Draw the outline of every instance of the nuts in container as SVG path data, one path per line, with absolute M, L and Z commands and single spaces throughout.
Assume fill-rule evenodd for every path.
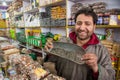
M 47 78 L 41 79 L 44 80 L 66 80 L 66 79 L 52 74 L 51 74 L 46 77 Z

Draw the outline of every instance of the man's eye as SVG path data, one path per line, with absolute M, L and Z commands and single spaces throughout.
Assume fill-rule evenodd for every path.
M 76 24 L 78 25 L 82 25 L 82 22 L 77 22 Z
M 92 24 L 89 23 L 84 23 L 88 26 Z

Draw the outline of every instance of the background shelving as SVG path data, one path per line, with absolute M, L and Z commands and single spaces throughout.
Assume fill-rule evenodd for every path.
M 40 7 L 45 7 L 56 6 L 65 4 L 65 0 L 58 0 L 51 2 L 53 1 L 50 2 L 49 0 L 47 4 L 46 1 L 44 1 L 40 0 Z
M 102 0 L 67 0 L 67 17 L 68 21 L 67 25 L 68 23 L 67 30 L 68 28 L 68 33 L 72 30 L 70 29 L 74 27 L 74 26 L 70 26 L 69 23 L 73 24 L 71 25 L 74 25 L 74 22 L 73 22 L 71 23 L 70 20 L 68 19 L 71 19 L 72 15 L 72 10 L 71 10 L 74 5 L 75 7 L 75 3 L 77 8 L 78 7 L 81 8 L 81 7 L 94 5 L 101 2 L 102 5 L 103 6 L 102 2 L 103 4 L 104 2 L 105 3 L 103 12 L 105 9 L 105 11 L 110 10 L 112 10 L 114 13 L 114 9 L 118 9 L 119 10 L 120 5 L 119 7 L 120 3 L 119 0 L 114 1 L 110 0 L 109 1 L 107 0 L 106 1 Z M 113 29 L 114 33 L 113 36 L 114 34 L 113 39 L 113 40 L 119 42 L 120 41 L 120 37 L 118 37 L 118 34 L 120 34 L 119 31 L 118 27 L 119 29 L 120 26 L 118 25 L 108 25 L 110 24 L 106 25 L 100 24 L 101 25 L 97 25 L 97 28 L 95 32 L 97 34 L 106 35 L 106 31 L 105 33 L 106 29 L 106 28 L 111 29 Z M 77 3 L 79 3 L 79 7 L 78 4 Z M 98 5 L 97 5 L 97 6 L 101 7 Z M 75 9 L 74 7 L 73 9 Z M 74 21 L 73 19 L 72 21 Z M 112 14 L 113 16 L 113 13 Z
M 97 25 L 96 28 L 120 28 L 120 25 Z M 74 26 L 68 26 L 68 28 L 74 28 Z
M 60 35 L 68 37 L 70 31 L 74 28 L 74 22 L 72 22 L 73 24 L 71 25 L 69 25 L 69 20 L 73 15 L 73 10 L 76 9 L 72 7 L 78 5 L 80 6 L 76 6 L 81 8 L 83 8 L 81 7 L 92 5 L 96 5 L 94 4 L 101 2 L 106 4 L 102 5 L 106 9 L 118 9 L 119 7 L 119 0 L 114 1 L 112 0 L 107 1 L 101 0 L 90 0 L 92 1 L 84 0 L 56 0 L 52 2 L 51 0 L 37 0 L 33 2 L 31 1 L 33 0 L 20 0 L 23 2 L 18 2 L 14 4 L 14 2 L 11 4 L 8 10 L 9 14 L 10 14 L 9 21 L 10 21 L 8 26 L 15 27 L 18 29 L 20 29 L 24 28 L 26 32 L 27 28 L 30 28 L 30 30 L 34 30 L 32 29 L 37 28 L 43 33 L 45 33 L 50 32 L 54 34 L 62 34 Z M 97 25 L 97 28 L 95 32 L 96 34 L 105 35 L 106 35 L 106 29 L 113 29 L 114 33 L 113 40 L 119 42 L 120 40 L 120 38 L 118 36 L 119 32 L 118 28 L 120 27 L 119 25 L 106 25 L 100 24 L 102 25 Z M 17 4 L 21 4 L 19 3 L 23 3 L 17 7 L 19 8 L 15 8 L 15 11 L 14 8 L 16 5 Z M 72 21 L 74 21 L 73 19 Z M 16 31 L 18 31 L 17 29 Z M 117 36 L 117 40 L 116 38 Z
M 62 34 L 60 35 L 68 37 L 68 35 L 71 30 L 74 26 L 69 25 L 69 18 L 71 18 L 72 14 L 72 8 L 76 3 L 80 3 L 82 7 L 83 6 L 87 6 L 95 4 L 99 2 L 103 2 L 105 3 L 104 7 L 106 8 L 104 9 L 119 9 L 119 0 L 114 1 L 112 0 L 107 1 L 101 0 L 90 0 L 92 1 L 84 0 L 56 0 L 52 2 L 51 0 L 35 0 L 33 3 L 32 0 L 19 0 L 21 1 L 16 3 L 14 2 L 9 6 L 8 11 L 10 15 L 9 20 L 9 25 L 7 26 L 17 27 L 18 29 L 25 28 L 26 31 L 26 28 L 30 28 L 33 29 L 36 27 L 44 33 L 46 32 L 50 32 L 54 34 Z M 118 28 L 120 27 L 119 25 L 97 25 L 96 34 L 100 34 L 104 35 L 106 34 L 105 29 L 106 28 L 113 29 L 114 31 L 114 41 L 120 41 L 120 39 L 118 36 L 116 40 L 116 35 L 119 34 Z M 60 15 L 57 13 L 61 12 L 65 13 L 63 18 L 60 17 L 61 13 Z M 20 5 L 18 7 L 14 9 L 14 8 L 16 5 Z M 56 14 L 59 16 L 54 16 L 52 15 L 57 15 Z M 33 26 L 34 28 L 32 28 Z
M 108 3 L 108 1 L 100 0 L 90 0 L 92 1 L 84 0 L 85 1 L 81 0 L 56 0 L 53 2 L 52 2 L 49 0 L 38 0 L 40 1 L 36 0 L 37 1 L 33 2 L 30 0 L 20 0 L 23 2 L 17 2 L 15 5 L 14 2 L 11 4 L 10 9 L 8 9 L 8 10 L 10 14 L 10 19 L 9 17 L 10 21 L 11 21 L 9 26 L 11 26 L 16 27 L 20 29 L 21 28 L 26 28 L 39 27 L 41 31 L 45 33 L 46 32 L 51 32 L 55 34 L 62 34 L 62 36 L 68 36 L 69 33 L 74 26 L 69 26 L 69 20 L 67 19 L 71 18 L 72 10 L 71 10 L 73 5 L 77 3 L 83 4 L 81 5 L 83 6 L 87 6 L 92 5 L 98 2 L 102 2 L 106 3 L 105 6 L 106 10 L 107 9 L 119 8 L 119 0 L 114 1 L 110 0 L 109 1 Z M 115 29 L 120 27 L 119 25 L 97 25 L 96 34 L 101 34 L 105 35 L 105 29 L 99 29 L 102 28 L 110 28 L 114 29 L 115 35 L 120 32 L 116 31 L 117 30 Z M 55 14 L 56 16 L 57 12 L 53 12 L 53 13 L 51 12 L 57 10 L 53 8 L 58 8 L 59 10 L 61 9 L 57 7 L 60 7 L 64 9 L 63 11 L 65 12 L 64 17 L 64 18 L 60 20 L 63 20 L 63 22 L 59 23 L 59 21 L 60 17 L 58 17 L 54 16 L 58 19 L 51 19 L 53 18 L 51 14 Z M 17 8 L 14 9 L 16 10 L 13 10 L 16 5 L 21 4 L 19 3 L 23 3 Z M 119 38 L 118 40 L 114 39 L 115 41 L 119 41 Z M 23 25 L 18 25 L 18 23 L 22 24 Z M 64 23 L 64 25 L 60 26 L 60 25 Z M 59 30 L 59 31 L 57 30 L 58 28 Z M 39 2 L 39 6 L 38 4 Z
M 107 9 L 113 12 L 117 9 L 120 9 L 120 1 L 118 0 L 18 0 L 14 0 L 9 7 L 7 11 L 8 11 L 9 15 L 8 22 L 8 26 L 7 30 L 8 36 L 11 36 L 11 38 L 16 39 L 20 42 L 25 44 L 26 48 L 30 48 L 34 46 L 37 47 L 41 47 L 40 44 L 40 33 L 46 34 L 49 32 L 50 32 L 55 35 L 55 34 L 59 34 L 64 37 L 66 38 L 74 27 L 74 18 L 73 20 L 74 15 L 73 13 L 75 12 L 76 8 L 73 8 L 73 6 L 75 6 L 79 7 L 78 10 L 79 9 L 85 6 L 92 6 L 93 9 L 93 5 L 100 2 L 105 3 L 102 7 L 100 7 L 98 4 L 99 8 L 104 8 L 101 10 L 104 11 Z M 108 21 L 106 25 L 104 22 L 99 22 L 96 28 L 97 28 L 95 31 L 96 34 L 105 36 L 106 34 L 106 29 L 108 29 L 113 32 L 112 40 L 116 42 L 120 42 L 120 35 L 119 37 L 120 31 L 120 19 L 119 20 L 119 25 L 112 25 L 108 24 Z M 106 17 L 102 15 L 98 14 L 100 20 L 104 18 L 105 19 Z M 120 12 L 119 10 L 117 14 L 115 13 L 114 16 L 119 15 L 118 19 L 119 18 L 120 18 Z M 37 43 L 37 45 L 34 45 L 34 43 Z M 94 7 L 96 10 L 95 6 Z M 32 34 L 32 39 L 31 37 Z M 96 13 L 98 13 L 97 11 Z M 72 21 L 71 19 L 72 17 Z M 113 16 L 113 13 L 112 14 Z M 108 16 L 107 17 L 108 19 Z M 24 40 L 21 40 L 22 39 Z

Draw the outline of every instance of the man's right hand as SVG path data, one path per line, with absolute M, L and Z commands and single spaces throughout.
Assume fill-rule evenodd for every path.
M 53 48 L 53 44 L 52 41 L 47 41 L 45 46 L 45 50 L 49 51 L 50 50 Z

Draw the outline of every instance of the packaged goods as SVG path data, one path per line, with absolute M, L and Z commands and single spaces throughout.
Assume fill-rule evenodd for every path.
M 6 46 L 1 48 L 2 50 L 6 50 L 11 49 L 16 47 L 12 45 L 8 45 Z
M 118 19 L 117 24 L 120 25 L 120 15 L 118 15 Z
M 102 5 L 106 5 L 106 3 L 104 2 L 98 2 L 91 4 L 94 6 Z
M 103 23 L 103 14 L 98 14 L 98 19 L 97 23 L 98 25 L 102 25 Z
M 0 42 L 4 41 L 8 41 L 8 39 L 3 37 L 0 37 Z
M 111 56 L 112 55 L 114 54 L 112 53 L 113 51 L 113 43 L 114 45 L 113 41 L 107 40 L 102 40 L 101 42 L 108 50 Z
M 106 29 L 106 40 L 114 41 L 113 40 L 114 35 L 113 37 L 114 34 L 114 30 L 112 29 Z
M 117 64 L 118 58 L 116 56 L 112 55 L 111 56 L 112 66 L 115 68 L 117 68 Z
M 67 80 L 63 78 L 52 74 L 48 75 L 45 79 L 42 80 Z
M 48 72 L 41 68 L 36 68 L 34 71 L 34 72 L 38 79 L 42 79 L 41 78 L 45 77 L 46 74 L 47 76 Z
M 83 4 L 81 3 L 75 3 L 71 8 L 71 14 L 73 18 L 74 16 L 74 14 L 83 7 Z
M 23 77 L 19 79 L 21 80 L 25 79 L 26 80 L 30 79 L 31 80 L 38 80 L 45 77 L 45 76 L 49 74 L 49 72 L 43 69 L 43 68 L 38 62 L 34 61 L 33 60 L 29 55 L 23 54 L 14 54 L 11 56 L 9 56 L 9 63 L 12 65 L 9 65 L 13 68 L 9 69 L 8 68 L 10 75 L 11 73 L 10 77 L 12 78 L 13 76 L 16 77 L 20 77 L 17 75 L 21 75 Z
M 108 25 L 109 23 L 110 18 L 110 14 L 109 13 L 105 13 L 103 16 L 103 23 L 104 25 Z
M 2 49 L 6 47 L 8 45 L 10 45 L 10 42 L 6 41 L 1 41 L 0 44 L 0 48 Z
M 117 15 L 110 15 L 110 20 L 109 25 L 117 25 Z
M 20 53 L 19 49 L 15 48 L 11 49 L 5 50 L 3 52 L 4 54 L 3 55 L 5 60 L 8 61 L 9 57 L 14 54 L 19 54 Z
M 109 40 L 102 40 L 101 42 L 108 50 L 111 56 L 112 55 L 119 56 L 120 55 L 119 53 L 120 49 L 119 51 L 120 44 L 118 42 L 114 42 Z
M 5 31 L 1 30 L 0 31 L 0 36 L 5 36 Z
M 44 62 L 43 67 L 51 73 L 56 75 L 57 73 L 57 71 L 55 69 L 55 63 L 49 62 Z
M 19 49 L 15 48 L 14 48 L 12 49 L 11 49 L 3 51 L 5 55 L 11 55 L 9 54 L 19 53 Z
M 66 13 L 66 9 L 65 8 L 60 6 L 55 6 L 57 7 L 52 7 L 51 10 L 51 18 L 54 19 L 65 19 L 66 17 L 65 18 Z

